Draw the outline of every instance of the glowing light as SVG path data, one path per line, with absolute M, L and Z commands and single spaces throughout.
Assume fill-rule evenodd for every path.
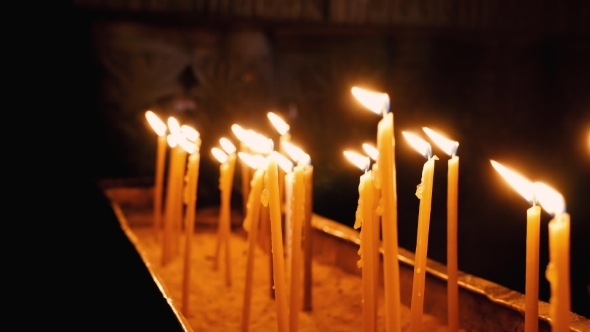
M 272 152 L 274 143 L 269 139 L 264 136 L 253 131 L 247 131 L 247 137 L 245 143 L 253 151 L 266 154 Z
M 424 132 L 446 153 L 451 156 L 455 155 L 459 144 L 455 141 L 450 140 L 441 135 L 426 127 L 423 127 Z
M 430 144 L 417 136 L 406 132 L 402 132 L 403 134 L 410 144 L 413 147 L 426 158 L 428 158 L 431 154 L 431 148 Z
M 231 127 L 232 132 L 234 133 L 240 142 L 245 142 L 247 136 L 246 131 L 242 127 L 237 124 L 233 124 Z
M 168 127 L 170 131 L 170 133 L 174 135 L 182 133 L 181 132 L 180 126 L 177 120 L 173 117 L 169 117 L 168 120 Z
M 367 170 L 370 163 L 370 158 L 351 151 L 344 151 L 344 155 L 356 166 L 362 170 L 364 171 Z
M 176 138 L 178 143 L 187 153 L 191 154 L 195 152 L 196 150 L 196 145 L 188 140 L 184 135 L 176 135 Z
M 519 174 L 507 168 L 493 160 L 490 160 L 491 164 L 510 185 L 532 205 L 534 198 L 533 183 L 528 180 Z
M 238 153 L 239 158 L 243 160 L 246 164 L 252 168 L 256 169 L 265 165 L 265 160 L 262 156 L 258 155 L 252 155 L 247 153 L 241 152 Z
M 378 157 L 379 153 L 379 152 L 374 146 L 370 144 L 364 143 L 362 146 L 364 150 L 369 156 L 372 159 L 376 161 Z
M 356 99 L 367 108 L 372 111 L 378 114 L 381 114 L 385 112 L 389 109 L 389 96 L 385 93 L 381 93 L 368 91 L 354 86 L 351 90 Z
M 220 139 L 220 144 L 225 152 L 229 154 L 235 153 L 236 149 L 236 148 L 229 139 L 228 139 L 224 137 Z
M 145 114 L 147 121 L 158 136 L 162 136 L 165 135 L 167 127 L 165 123 L 154 113 L 152 111 L 148 110 Z
M 273 150 L 272 154 L 275 158 L 278 164 L 285 173 L 290 173 L 293 169 L 293 163 L 284 156 L 281 154 Z
M 535 197 L 539 203 L 548 213 L 553 214 L 565 213 L 565 202 L 563 197 L 561 194 L 545 184 L 536 181 L 533 185 L 533 190 Z
M 309 157 L 303 150 L 289 142 L 283 141 L 282 146 L 291 159 L 297 162 L 301 161 L 299 160 L 304 160 Z
M 167 141 L 170 147 L 173 148 L 178 144 L 178 141 L 176 135 L 173 135 L 171 134 L 167 136 Z
M 181 133 L 190 141 L 192 142 L 196 142 L 199 138 L 200 137 L 200 133 L 193 128 L 187 125 L 182 125 L 180 128 Z
M 290 126 L 281 118 L 272 112 L 268 112 L 267 115 L 268 118 L 280 134 L 283 135 L 289 132 Z
M 221 149 L 215 147 L 214 149 L 213 147 L 211 151 L 213 155 L 220 163 L 224 163 L 227 161 L 228 157 L 226 153 L 224 153 Z

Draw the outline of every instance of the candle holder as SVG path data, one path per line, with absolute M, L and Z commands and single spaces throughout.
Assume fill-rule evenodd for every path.
M 524 331 L 524 317 L 525 295 L 479 277 L 458 271 L 460 328 L 469 331 Z M 128 180 L 104 181 L 99 184 L 109 199 L 124 232 L 136 248 L 155 282 L 170 305 L 170 309 L 175 315 L 185 331 L 193 331 L 187 318 L 180 311 L 180 301 L 173 300 L 167 284 L 169 280 L 158 273 L 150 259 L 140 233 L 150 225 L 153 192 L 152 183 L 147 179 L 130 179 Z M 360 240 L 358 231 L 329 219 L 314 214 L 312 220 L 313 258 L 319 265 L 327 265 L 338 268 L 347 274 L 361 276 L 361 270 L 357 265 Z M 424 300 L 424 313 L 436 319 L 442 324 L 447 323 L 447 283 L 446 265 L 427 259 L 425 288 L 427 294 Z M 414 272 L 414 253 L 399 247 L 398 257 L 400 265 L 401 304 L 409 308 L 411 300 L 412 281 Z M 539 331 L 551 331 L 549 320 L 549 303 L 539 300 Z M 590 331 L 590 320 L 574 313 L 570 313 L 570 331 Z M 207 222 L 197 217 L 197 233 L 205 231 Z M 354 317 L 362 322 L 360 297 Z M 383 249 L 380 245 L 379 269 L 382 270 Z M 245 238 L 244 232 L 239 229 L 234 229 L 233 234 Z M 380 277 L 379 284 L 383 287 L 383 281 Z M 362 288 L 359 280 L 358 289 Z M 213 233 L 215 228 L 209 227 Z M 408 310 L 404 315 L 410 315 Z

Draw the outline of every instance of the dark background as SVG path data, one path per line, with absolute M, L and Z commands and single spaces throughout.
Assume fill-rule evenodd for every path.
M 73 115 L 88 139 L 88 149 L 79 152 L 87 177 L 94 179 L 153 177 L 155 136 L 144 120 L 144 111 L 151 108 L 164 118 L 173 115 L 202 132 L 203 154 L 199 183 L 199 206 L 218 205 L 218 165 L 207 153 L 223 135 L 236 142 L 229 128 L 235 122 L 277 139 L 265 115 L 270 109 L 282 115 L 291 126 L 292 140 L 310 154 L 314 167 L 314 212 L 352 226 L 357 205 L 359 172 L 342 157 L 343 149 L 361 150 L 361 143 L 375 141 L 378 116 L 360 107 L 349 91 L 355 85 L 389 93 L 395 118 L 400 246 L 414 251 L 419 200 L 414 195 L 425 160 L 408 146 L 400 131 L 405 130 L 421 134 L 420 127 L 427 126 L 460 142 L 459 269 L 524 293 L 526 209 L 530 206 L 498 176 L 488 161 L 492 158 L 536 181 L 544 182 L 563 193 L 571 219 L 571 253 L 572 311 L 590 317 L 590 210 L 587 205 L 590 197 L 590 11 L 588 1 L 294 1 L 252 1 L 261 7 L 250 7 L 243 1 L 213 5 L 206 1 L 178 1 L 165 6 L 156 2 L 130 0 L 116 3 L 79 0 L 72 8 L 75 18 L 71 28 L 75 87 L 72 96 L 77 104 Z M 437 147 L 433 149 L 440 159 L 436 164 L 428 257 L 446 263 L 446 156 Z M 550 287 L 543 274 L 548 263 L 547 224 L 551 217 L 543 211 L 541 229 L 540 300 L 548 301 Z M 287 2 L 304 4 L 299 11 Z

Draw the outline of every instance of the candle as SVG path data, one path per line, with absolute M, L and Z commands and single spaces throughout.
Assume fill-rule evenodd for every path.
M 253 156 L 240 152 L 238 155 L 243 162 L 250 167 L 256 169 L 251 184 L 252 189 L 249 194 L 247 204 L 247 212 L 243 223 L 243 227 L 248 233 L 248 254 L 247 258 L 245 282 L 244 302 L 243 307 L 241 331 L 246 332 L 249 330 L 249 324 L 252 288 L 254 259 L 258 229 L 258 224 L 260 217 L 260 195 L 262 191 L 263 183 L 264 169 L 261 167 L 264 163 L 264 159 L 262 162 Z
M 213 148 L 212 153 L 220 163 L 220 172 L 219 185 L 221 196 L 221 203 L 219 215 L 218 230 L 218 238 L 214 260 L 214 269 L 218 269 L 220 250 L 222 245 L 225 245 L 226 271 L 226 284 L 231 287 L 231 274 L 230 243 L 229 239 L 231 232 L 231 224 L 230 220 L 231 214 L 231 207 L 230 203 L 231 195 L 231 191 L 235 161 L 235 146 L 232 152 L 228 155 L 218 148 Z
M 187 173 L 188 179 L 187 192 L 187 210 L 185 216 L 185 243 L 183 281 L 182 310 L 185 316 L 189 314 L 191 270 L 192 238 L 194 232 L 194 228 L 197 196 L 196 194 L 198 183 L 199 164 L 200 158 L 199 150 L 200 142 L 194 144 L 187 141 L 189 140 L 181 140 L 179 143 L 186 152 L 190 154 L 188 161 L 188 169 Z
M 448 278 L 447 283 L 447 296 L 448 324 L 450 332 L 458 332 L 459 328 L 458 279 L 457 237 L 458 221 L 458 177 L 459 159 L 456 153 L 458 146 L 458 142 L 449 140 L 428 128 L 424 127 L 423 129 L 428 136 L 446 153 L 451 156 L 448 162 L 447 202 L 447 274 Z
M 194 129 L 187 131 L 186 126 L 181 127 L 176 119 L 172 117 L 168 119 L 168 127 L 173 134 L 177 136 L 177 140 L 178 144 L 176 148 L 178 155 L 178 161 L 176 167 L 173 171 L 173 180 L 175 183 L 172 204 L 172 229 L 170 237 L 170 253 L 171 257 L 175 257 L 179 254 L 181 245 L 180 240 L 182 228 L 183 214 L 183 196 L 185 199 L 187 195 L 183 195 L 184 191 L 186 178 L 185 174 L 187 165 L 187 154 L 180 144 L 188 139 L 185 132 L 189 134 L 193 139 L 196 131 Z
M 241 160 L 241 186 L 243 205 L 243 214 L 245 215 L 247 212 L 247 197 L 249 197 L 250 183 L 250 168 L 247 163 L 243 160 Z M 240 126 L 234 123 L 231 128 L 233 133 L 234 133 L 240 142 L 240 151 L 244 153 L 249 153 L 250 150 L 244 140 L 245 138 L 245 130 Z
M 162 206 L 163 181 L 166 149 L 167 145 L 166 132 L 167 128 L 165 123 L 156 115 L 151 111 L 147 110 L 145 115 L 150 125 L 158 136 L 154 183 L 154 235 L 157 241 L 159 240 L 159 232 L 161 228 Z
M 565 212 L 565 203 L 563 197 L 553 189 L 542 183 L 534 183 L 534 189 L 535 197 L 543 208 L 549 213 L 554 215 L 553 219 L 549 222 L 549 262 L 546 272 L 546 276 L 550 284 L 550 309 L 549 313 L 552 330 L 558 332 L 569 331 L 570 313 L 570 259 L 569 255 L 570 249 L 570 218 L 569 214 Z
M 351 92 L 364 106 L 378 114 L 383 113 L 383 118 L 378 125 L 377 142 L 379 154 L 378 165 L 380 177 L 377 181 L 381 183 L 381 201 L 383 240 L 384 256 L 383 254 L 384 266 L 385 308 L 385 331 L 390 332 L 401 332 L 401 324 L 400 289 L 399 273 L 398 250 L 397 217 L 396 177 L 393 126 L 393 114 L 389 112 L 389 98 L 387 94 L 370 92 L 354 87 Z
M 360 246 L 359 253 L 361 257 L 357 264 L 359 268 L 362 268 L 363 302 L 363 330 L 366 332 L 375 332 L 376 326 L 375 289 L 374 268 L 375 264 L 373 252 L 374 245 L 373 240 L 373 220 L 374 208 L 373 201 L 374 189 L 371 171 L 368 170 L 370 159 L 350 151 L 344 151 L 345 156 L 358 167 L 366 172 L 360 177 L 359 190 L 359 197 L 354 228 L 357 229 L 362 227 L 360 234 Z
M 267 115 L 268 118 L 272 124 L 281 136 L 279 142 L 279 153 L 284 155 L 285 153 L 284 149 L 281 142 L 286 142 L 290 141 L 290 132 L 289 134 L 290 126 L 280 117 L 272 112 L 268 112 Z M 284 196 L 284 183 L 281 181 L 279 181 L 279 193 L 281 200 Z M 285 174 L 283 170 L 279 167 L 279 178 L 283 177 Z
M 403 132 L 404 135 L 408 140 L 412 146 L 428 159 L 423 168 L 421 184 L 418 185 L 416 195 L 420 200 L 418 223 L 417 241 L 416 245 L 411 307 L 410 330 L 414 332 L 421 331 L 421 325 L 423 309 L 425 285 L 425 273 L 427 254 L 431 204 L 433 183 L 434 167 L 434 161 L 439 159 L 432 155 L 430 144 L 411 134 Z
M 281 223 L 281 219 L 280 202 L 278 190 L 278 174 L 277 163 L 274 155 L 270 154 L 267 158 L 267 165 L 265 175 L 265 185 L 268 196 L 268 205 L 270 210 L 271 232 L 271 238 L 272 250 L 275 293 L 275 298 L 277 306 L 278 326 L 278 331 L 281 332 L 289 331 L 288 327 L 288 318 L 285 277 Z
M 380 217 L 382 213 L 380 209 L 379 203 L 381 199 L 381 185 L 379 182 L 380 179 L 378 166 L 377 162 L 372 164 L 372 171 L 371 171 L 373 182 L 373 198 L 372 237 L 373 245 L 372 254 L 374 262 L 373 273 L 375 297 L 374 295 L 375 308 L 378 308 L 378 296 L 377 292 L 379 287 L 379 268 L 380 258 L 379 254 L 380 244 L 380 231 L 381 221 Z M 372 145 L 364 143 L 362 147 L 372 160 L 377 161 L 379 153 L 377 149 Z M 368 253 L 364 252 L 366 256 Z
M 303 305 L 303 310 L 307 311 L 311 311 L 312 307 L 312 246 L 311 223 L 313 208 L 313 167 L 311 164 L 311 159 L 308 158 L 309 162 L 305 170 L 305 216 L 303 228 L 303 234 L 302 241 L 303 239 L 304 263 L 304 278 Z
M 491 161 L 492 165 L 511 186 L 533 206 L 527 210 L 526 256 L 526 269 L 525 276 L 526 280 L 525 289 L 525 332 L 536 332 L 538 329 L 538 294 L 539 282 L 538 278 L 539 264 L 540 220 L 540 207 L 535 205 L 535 199 L 532 183 L 517 173 L 492 160 Z

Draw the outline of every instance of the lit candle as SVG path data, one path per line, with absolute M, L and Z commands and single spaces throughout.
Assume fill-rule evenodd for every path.
M 249 193 L 250 187 L 250 167 L 241 159 L 241 179 L 242 189 L 243 210 L 243 214 L 246 215 L 247 211 L 247 199 Z M 244 140 L 245 138 L 245 131 L 240 125 L 234 124 L 231 128 L 233 133 L 234 133 L 240 142 L 240 151 L 244 153 L 251 153 L 247 145 Z
M 526 264 L 525 305 L 525 332 L 536 332 L 538 329 L 538 297 L 539 279 L 538 275 L 539 267 L 540 218 L 540 207 L 535 205 L 535 199 L 533 191 L 533 185 L 530 181 L 513 171 L 508 169 L 495 161 L 491 160 L 493 166 L 507 182 L 533 206 L 527 210 L 526 258 Z
M 248 233 L 248 253 L 246 267 L 245 285 L 244 302 L 243 307 L 241 331 L 246 332 L 249 330 L 249 324 L 251 301 L 254 259 L 258 230 L 258 225 L 260 218 L 260 197 L 263 186 L 264 169 L 263 167 L 265 160 L 260 161 L 257 157 L 241 152 L 238 155 L 243 162 L 250 167 L 256 169 L 251 182 L 251 188 L 247 202 L 247 212 L 243 223 L 243 227 Z
M 379 154 L 378 165 L 380 177 L 378 181 L 381 185 L 381 201 L 383 240 L 384 256 L 383 254 L 384 266 L 385 308 L 385 331 L 390 332 L 401 332 L 401 324 L 400 289 L 398 253 L 397 207 L 396 184 L 395 153 L 394 149 L 395 145 L 393 130 L 393 114 L 389 112 L 389 98 L 387 94 L 371 92 L 354 87 L 351 92 L 364 106 L 378 114 L 383 114 L 383 118 L 378 125 L 377 142 Z
M 158 136 L 156 163 L 155 169 L 154 192 L 154 235 L 157 241 L 159 238 L 159 232 L 161 228 L 162 204 L 163 182 L 165 158 L 167 141 L 166 134 L 167 127 L 165 123 L 151 111 L 147 110 L 145 115 L 150 125 Z
M 212 153 L 220 163 L 220 171 L 219 186 L 221 194 L 221 202 L 218 227 L 218 239 L 214 261 L 214 269 L 218 268 L 219 257 L 221 246 L 225 245 L 226 271 L 226 285 L 231 286 L 231 270 L 230 245 L 231 223 L 230 219 L 231 215 L 231 193 L 235 163 L 235 146 L 228 140 L 223 137 L 220 141 L 222 147 L 229 153 L 227 154 L 217 148 L 212 148 Z
M 458 146 L 458 142 L 449 140 L 428 128 L 424 127 L 423 129 L 428 136 L 446 153 L 451 156 L 448 162 L 447 204 L 447 271 L 448 281 L 447 279 L 448 324 L 450 332 L 458 332 L 459 328 L 458 279 L 457 237 L 458 221 L 458 179 L 459 159 L 456 154 Z
M 196 143 L 192 143 L 185 139 L 180 141 L 179 145 L 189 154 L 187 176 L 188 176 L 187 191 L 187 205 L 185 217 L 185 243 L 183 281 L 182 309 L 185 316 L 189 316 L 191 269 L 192 239 L 194 231 L 197 194 L 198 178 L 200 157 L 199 148 L 200 144 L 200 140 Z
M 371 167 L 371 173 L 373 181 L 373 219 L 372 228 L 373 238 L 372 236 L 373 245 L 372 254 L 374 262 L 373 272 L 374 276 L 374 290 L 375 294 L 374 296 L 375 308 L 378 308 L 378 296 L 377 292 L 379 287 L 379 268 L 380 258 L 379 254 L 380 244 L 381 216 L 382 212 L 379 205 L 381 198 L 381 185 L 379 182 L 380 179 L 378 166 L 377 162 L 379 154 L 378 150 L 372 145 L 366 143 L 362 145 L 365 151 L 374 162 Z M 364 255 L 369 255 L 366 251 Z M 377 310 L 375 309 L 375 315 Z
M 373 252 L 374 247 L 373 238 L 373 222 L 374 206 L 373 202 L 374 190 L 371 171 L 368 170 L 370 162 L 369 158 L 350 151 L 343 152 L 347 158 L 358 167 L 366 172 L 360 177 L 358 206 L 356 212 L 355 229 L 361 228 L 360 235 L 360 242 L 358 267 L 362 269 L 363 301 L 363 327 L 365 332 L 375 332 L 376 328 L 376 312 L 374 296 L 375 296 L 374 271 L 375 262 Z
M 272 124 L 279 133 L 281 135 L 279 141 L 279 151 L 283 156 L 285 152 L 281 142 L 290 142 L 290 132 L 289 134 L 290 126 L 280 117 L 272 112 L 268 112 L 267 115 L 268 118 Z M 279 183 L 279 196 L 282 200 L 285 194 L 284 191 L 284 184 L 281 180 Z M 283 170 L 279 167 L 279 178 L 281 178 L 284 174 Z
M 268 196 L 268 203 L 270 211 L 271 233 L 271 238 L 275 292 L 275 298 L 277 306 L 278 326 L 278 332 L 284 332 L 289 331 L 288 313 L 285 274 L 281 220 L 280 201 L 278 189 L 278 169 L 275 155 L 271 154 L 267 158 L 267 164 L 265 174 L 265 186 Z
M 417 241 L 416 245 L 411 307 L 410 330 L 414 332 L 421 331 L 421 324 L 423 311 L 425 284 L 425 274 L 428 244 L 428 238 L 430 218 L 432 194 L 434 169 L 434 161 L 439 159 L 435 156 L 432 156 L 432 151 L 429 143 L 409 133 L 403 132 L 404 135 L 408 140 L 412 146 L 428 159 L 423 168 L 421 184 L 418 185 L 416 195 L 420 200 L 418 223 Z
M 570 218 L 569 214 L 565 212 L 565 203 L 562 195 L 546 185 L 541 183 L 534 183 L 534 189 L 535 197 L 543 208 L 549 213 L 555 216 L 549 223 L 549 262 L 546 272 L 546 277 L 550 283 L 551 296 L 550 297 L 550 322 L 552 326 L 552 331 L 560 332 L 569 331 L 570 315 L 570 259 L 569 255 L 570 249 Z
M 303 240 L 304 272 L 303 310 L 307 311 L 311 311 L 312 307 L 312 239 L 311 230 L 312 226 L 311 224 L 313 209 L 313 167 L 311 164 L 311 159 L 308 155 L 307 159 L 308 161 L 305 170 L 305 215 L 302 240 Z

